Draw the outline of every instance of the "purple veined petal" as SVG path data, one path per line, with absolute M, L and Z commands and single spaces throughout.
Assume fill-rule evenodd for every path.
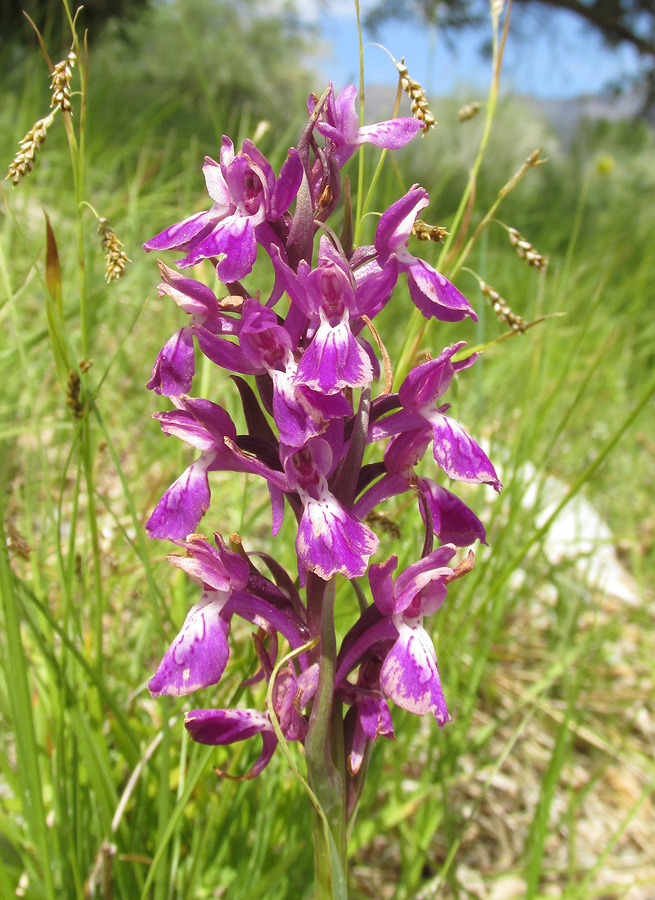
M 499 493 L 502 486 L 489 459 L 479 446 L 454 419 L 435 411 L 429 416 L 433 429 L 433 454 L 436 462 L 450 478 L 471 483 L 488 483 Z
M 433 614 L 442 604 L 447 594 L 447 579 L 451 578 L 453 571 L 448 564 L 455 554 L 457 549 L 452 545 L 448 544 L 438 548 L 401 572 L 395 582 L 394 591 L 393 613 L 413 617 Z
M 284 492 L 268 481 L 268 486 L 271 503 L 272 519 L 272 536 L 275 537 L 279 532 L 283 521 L 285 505 Z
M 356 308 L 358 316 L 365 315 L 372 319 L 381 311 L 391 297 L 398 279 L 398 261 L 394 254 L 382 268 L 367 267 L 369 274 L 362 278 L 358 272 L 358 285 L 356 291 Z
M 264 221 L 268 202 L 269 193 L 263 172 L 241 151 L 225 170 L 225 176 L 231 200 L 235 204 L 239 214 L 245 218 L 251 219 L 254 225 Z
M 175 410 L 152 414 L 154 418 L 159 419 L 164 435 L 177 437 L 202 452 L 210 453 L 216 449 L 217 445 L 215 436 L 211 433 L 190 414 L 183 410 Z M 180 399 L 173 396 L 174 400 Z
M 303 172 L 302 162 L 296 148 L 291 148 L 288 152 L 287 158 L 282 166 L 279 177 L 276 181 L 271 200 L 268 218 L 275 219 L 282 215 L 289 207 L 297 195 L 302 180 Z
M 367 489 L 359 498 L 353 507 L 353 512 L 359 519 L 363 520 L 381 503 L 390 498 L 407 492 L 410 488 L 409 480 L 405 476 L 386 474 Z
M 477 540 L 486 545 L 486 533 L 483 524 L 467 505 L 455 495 L 431 479 L 419 478 L 417 482 L 429 505 L 433 523 L 434 532 L 442 542 L 454 544 L 461 547 L 467 546 Z M 424 519 L 423 505 L 420 505 L 421 512 Z
M 466 343 L 461 341 L 450 347 L 445 348 L 438 358 L 428 361 L 417 366 L 407 375 L 398 392 L 399 400 L 403 407 L 420 411 L 425 408 L 434 408 L 439 400 L 447 390 L 456 372 L 469 367 L 475 362 L 478 354 L 473 354 L 462 361 L 453 363 L 452 358 Z
M 432 713 L 440 726 L 450 720 L 441 685 L 433 644 L 422 626 L 411 627 L 401 622 L 399 626 L 399 637 L 383 663 L 380 676 L 383 693 L 398 706 L 417 715 Z
M 229 137 L 223 135 L 219 157 L 220 159 L 220 164 L 224 177 L 225 175 L 225 171 L 235 158 L 234 144 Z
M 336 123 L 348 143 L 352 143 L 356 139 L 359 128 L 359 117 L 356 108 L 357 89 L 354 83 L 346 86 L 342 89 L 334 100 L 334 110 Z
M 410 407 L 409 409 L 401 409 L 375 421 L 369 430 L 368 441 L 373 442 L 385 438 L 413 431 L 422 431 L 431 429 L 424 417 Z
M 199 281 L 187 277 L 165 265 L 162 261 L 158 260 L 159 272 L 164 280 L 159 286 L 159 296 L 168 295 L 187 314 L 197 317 L 200 322 L 219 314 L 218 300 L 213 291 Z
M 248 583 L 250 571 L 247 561 L 238 554 L 229 550 L 220 536 L 216 534 L 217 548 L 213 547 L 207 540 L 197 535 L 191 535 L 187 542 L 180 542 L 180 546 L 186 550 L 187 556 L 170 555 L 166 558 L 170 564 L 182 570 L 190 577 L 216 592 L 227 593 L 244 589 Z
M 206 596 L 190 610 L 180 631 L 164 656 L 155 674 L 147 685 L 152 696 L 183 696 L 217 683 L 221 678 L 228 660 L 229 652 L 227 634 L 229 625 L 219 617 L 225 597 L 212 593 Z
M 174 334 L 167 342 L 158 355 L 152 370 L 150 379 L 147 384 L 147 388 L 165 396 L 176 396 L 187 392 L 191 389 L 193 377 L 195 372 L 195 364 L 192 329 L 187 325 Z
M 357 143 L 370 143 L 380 148 L 398 149 L 406 145 L 422 128 L 421 122 L 413 117 L 402 117 L 397 119 L 388 120 L 372 125 L 360 127 L 358 131 Z
M 310 345 L 301 359 L 294 380 L 294 384 L 304 384 L 313 390 L 327 394 L 335 394 L 347 387 L 362 387 L 372 383 L 373 371 L 369 357 L 352 334 L 347 318 L 334 328 L 323 319 Z
M 253 142 L 248 139 L 243 139 L 241 154 L 247 157 L 250 162 L 257 171 L 265 190 L 266 195 L 269 201 L 273 193 L 275 185 L 275 177 L 273 169 L 270 163 Z
M 260 734 L 263 742 L 262 753 L 247 774 L 243 778 L 248 779 L 256 777 L 269 763 L 277 744 L 277 740 L 271 723 L 267 715 L 252 709 L 243 710 L 193 710 L 185 714 L 185 726 L 193 739 L 200 743 L 211 745 L 226 745 L 241 741 Z
M 142 246 L 145 251 L 176 249 L 184 249 L 192 240 L 201 241 L 211 230 L 220 216 L 212 210 L 198 213 L 164 230 L 154 237 L 144 243 Z
M 477 315 L 465 297 L 444 277 L 423 260 L 413 258 L 412 264 L 406 267 L 410 297 L 415 305 L 425 318 L 435 318 L 441 321 L 452 322 L 461 321 L 468 315 L 473 321 L 477 321 Z
M 273 706 L 279 722 L 281 730 L 287 740 L 303 741 L 306 737 L 308 724 L 306 719 L 299 713 L 298 702 L 302 693 L 294 670 L 291 666 L 287 666 L 277 676 L 273 691 Z
M 383 615 L 387 617 L 393 615 L 394 595 L 394 587 L 393 576 L 398 564 L 398 560 L 397 556 L 393 555 L 383 563 L 370 565 L 369 574 L 369 581 L 374 602 L 376 606 Z
M 368 740 L 374 741 L 380 736 L 394 739 L 394 734 L 390 711 L 387 702 L 381 697 L 369 696 L 363 698 L 357 706 L 356 718 L 352 741 L 352 747 L 348 756 L 348 770 L 351 775 L 357 774 L 362 764 Z
M 184 472 L 165 492 L 146 524 L 146 531 L 150 537 L 159 539 L 182 540 L 195 531 L 199 522 L 209 507 L 210 493 L 207 475 L 207 470 L 210 460 L 202 457 Z
M 217 336 L 203 326 L 198 325 L 193 327 L 200 349 L 205 356 L 217 365 L 231 372 L 246 374 L 257 374 L 262 372 L 261 367 L 255 367 L 246 357 L 238 345 L 222 337 Z
M 173 398 L 179 409 L 154 414 L 153 418 L 159 419 L 163 433 L 169 436 L 176 436 L 202 452 L 222 450 L 224 446 L 223 438 L 236 439 L 236 427 L 226 411 L 216 404 L 202 398 L 193 398 L 181 395 Z
M 374 244 L 379 255 L 384 261 L 392 253 L 397 253 L 401 261 L 406 261 L 406 257 L 413 259 L 407 251 L 403 252 L 415 221 L 420 211 L 429 205 L 429 197 L 424 188 L 414 185 L 404 196 L 383 213 L 377 226 Z
M 352 408 L 343 394 L 324 395 L 305 386 L 293 384 L 293 374 L 279 371 L 271 371 L 274 386 L 273 407 L 273 415 L 279 431 L 280 442 L 294 448 L 302 447 L 312 438 L 325 432 L 334 419 L 341 419 L 352 415 Z
M 216 269 L 219 279 L 224 283 L 238 281 L 251 272 L 256 258 L 256 243 L 254 231 L 255 223 L 248 217 L 235 214 L 225 218 L 202 240 L 195 244 L 187 256 L 178 261 L 177 265 L 182 268 L 194 265 L 204 258 L 223 256 Z
M 203 165 L 203 173 L 205 180 L 208 193 L 211 198 L 220 209 L 224 211 L 224 215 L 228 215 L 231 211 L 231 200 L 227 184 L 221 170 L 220 164 L 207 155 Z
M 380 541 L 370 528 L 355 518 L 352 513 L 342 507 L 331 494 L 326 494 L 321 500 L 307 498 L 302 518 L 299 525 L 296 543 L 296 551 L 303 568 L 316 574 L 327 581 L 338 572 L 351 579 L 365 574 L 369 558 L 376 552 Z

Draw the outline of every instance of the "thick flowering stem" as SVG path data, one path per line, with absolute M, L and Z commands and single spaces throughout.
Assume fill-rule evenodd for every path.
M 346 800 L 342 718 L 340 710 L 334 706 L 334 683 L 337 653 L 334 619 L 335 578 L 325 584 L 322 601 L 320 629 L 318 685 L 314 699 L 305 746 L 305 755 L 309 782 L 326 816 L 344 871 L 346 867 Z M 323 823 L 317 814 L 315 820 L 315 900 L 326 900 L 333 897 L 329 849 L 326 845 Z

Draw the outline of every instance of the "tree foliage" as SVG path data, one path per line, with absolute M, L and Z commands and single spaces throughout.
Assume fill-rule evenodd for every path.
M 646 105 L 650 112 L 655 111 L 655 5 L 653 0 L 513 0 L 516 6 L 526 8 L 540 8 L 546 10 L 565 10 L 575 15 L 597 33 L 611 46 L 626 44 L 632 46 L 644 60 L 644 80 L 646 84 Z M 385 21 L 415 16 L 427 24 L 437 24 L 445 30 L 480 24 L 488 15 L 488 0 L 380 0 L 366 16 L 366 25 L 374 31 Z

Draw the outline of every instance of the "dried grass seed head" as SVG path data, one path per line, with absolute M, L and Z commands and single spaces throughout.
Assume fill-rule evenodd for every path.
M 428 102 L 420 83 L 410 77 L 403 58 L 400 62 L 394 59 L 394 63 L 400 75 L 402 90 L 410 97 L 411 103 L 411 109 L 413 114 L 423 125 L 423 134 L 436 124 L 436 120 L 429 108 Z
M 470 120 L 475 117 L 482 105 L 481 103 L 476 101 L 465 105 L 459 109 L 457 114 L 460 122 L 465 122 Z
M 523 319 L 512 311 L 507 302 L 495 289 L 482 280 L 479 283 L 481 292 L 490 302 L 498 318 L 511 329 L 518 332 L 524 332 L 527 326 Z
M 18 152 L 10 164 L 6 179 L 12 181 L 13 185 L 17 185 L 23 177 L 29 174 L 32 170 L 37 152 L 45 140 L 47 131 L 54 119 L 55 110 L 46 117 L 37 121 L 21 140 Z
M 118 280 L 124 275 L 127 263 L 131 261 L 124 250 L 123 245 L 111 227 L 107 219 L 103 217 L 98 217 L 98 234 L 101 236 L 102 246 L 106 254 L 105 258 L 106 262 L 105 279 L 107 283 L 113 280 Z
M 411 233 L 420 241 L 426 241 L 441 242 L 449 234 L 444 226 L 431 225 L 418 218 L 413 225 Z
M 64 112 L 71 112 L 71 91 L 70 87 L 72 76 L 72 70 L 76 61 L 76 55 L 72 49 L 66 59 L 59 62 L 54 66 L 51 76 L 51 88 L 52 94 L 50 106 L 59 108 Z
M 520 258 L 526 261 L 528 265 L 540 270 L 546 269 L 548 263 L 548 259 L 539 253 L 530 242 L 525 239 L 515 228 L 508 228 L 508 232 L 511 244 L 516 250 Z

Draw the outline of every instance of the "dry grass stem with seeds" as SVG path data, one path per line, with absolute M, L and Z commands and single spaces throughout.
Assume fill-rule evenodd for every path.
M 76 55 L 72 49 L 66 59 L 59 62 L 54 66 L 51 77 L 51 88 L 52 92 L 51 103 L 51 107 L 55 107 L 60 109 L 64 112 L 72 113 L 71 102 L 71 91 L 70 87 L 72 75 L 72 70 L 76 61 Z
M 127 263 L 131 261 L 124 250 L 123 245 L 115 233 L 111 228 L 107 219 L 103 217 L 98 217 L 98 233 L 101 237 L 102 242 L 102 246 L 106 253 L 106 267 L 105 278 L 107 283 L 113 280 L 118 280 L 124 275 Z
M 459 109 L 457 114 L 460 122 L 465 122 L 470 120 L 475 117 L 481 108 L 482 104 L 479 102 L 472 102 L 474 103 L 467 104 Z
M 481 279 L 479 285 L 482 293 L 491 303 L 494 311 L 500 320 L 506 324 L 511 330 L 521 333 L 525 331 L 527 326 L 523 319 L 512 311 L 507 302 L 498 292 Z
M 56 110 L 42 119 L 38 120 L 26 134 L 19 144 L 20 149 L 10 164 L 6 180 L 11 180 L 13 185 L 17 185 L 22 179 L 32 171 L 36 155 L 39 149 L 45 141 L 48 129 L 54 120 Z
M 412 234 L 420 241 L 425 241 L 442 242 L 448 236 L 448 232 L 445 227 L 441 226 L 431 225 L 419 219 L 417 219 L 412 228 Z
M 399 62 L 394 59 L 394 63 L 400 75 L 402 90 L 410 97 L 411 103 L 411 109 L 413 114 L 424 126 L 423 133 L 426 134 L 428 130 L 436 124 L 436 120 L 429 108 L 428 102 L 423 89 L 419 82 L 410 77 L 403 59 Z
M 533 267 L 539 270 L 545 269 L 548 264 L 548 259 L 539 253 L 530 242 L 525 239 L 515 228 L 507 228 L 511 244 L 517 251 L 519 257 L 527 262 L 529 266 Z

